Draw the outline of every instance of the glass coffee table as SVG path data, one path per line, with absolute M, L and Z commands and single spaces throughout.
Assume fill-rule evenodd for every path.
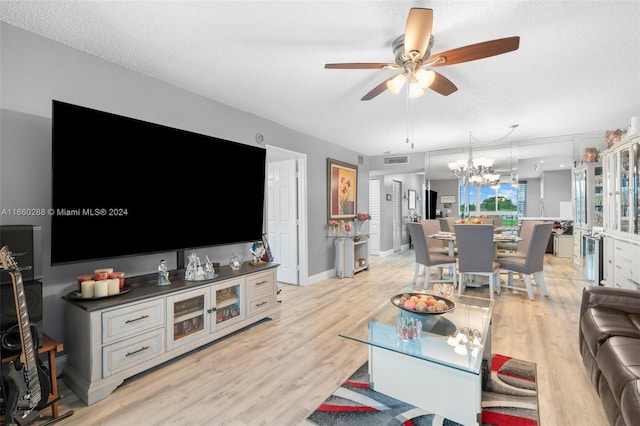
M 371 315 L 339 336 L 369 345 L 369 378 L 371 389 L 465 425 L 480 424 L 483 379 L 489 380 L 491 349 L 491 322 L 494 300 L 453 294 L 446 299 L 456 304 L 450 311 L 439 314 L 418 314 L 401 309 L 389 300 L 382 305 Z M 418 341 L 407 342 L 398 337 L 396 326 L 399 317 L 419 318 L 422 322 L 422 330 Z M 435 294 L 431 292 L 405 288 L 397 294 Z

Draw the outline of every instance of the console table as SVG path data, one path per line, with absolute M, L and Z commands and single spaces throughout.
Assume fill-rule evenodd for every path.
M 352 278 L 356 273 L 369 268 L 369 234 L 360 234 L 356 235 L 329 235 L 328 237 L 334 239 L 335 251 L 335 264 L 336 276 L 340 278 Z
M 280 314 L 277 298 L 276 264 L 270 263 L 254 267 L 245 262 L 237 272 L 228 266 L 221 266 L 218 277 L 204 281 L 184 281 L 184 270 L 172 272 L 169 286 L 157 286 L 157 274 L 152 274 L 137 281 L 130 278 L 126 283 L 132 289 L 124 294 L 96 300 L 80 299 L 73 292 L 63 297 L 66 302 L 66 343 L 67 361 L 63 378 L 66 384 L 88 405 L 104 399 L 128 378 L 266 318 L 277 319 Z

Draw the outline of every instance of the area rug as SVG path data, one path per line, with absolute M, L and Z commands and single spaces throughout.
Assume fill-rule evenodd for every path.
M 436 414 L 416 407 L 374 391 L 369 388 L 367 363 L 365 363 L 308 417 L 308 421 L 319 426 L 338 425 L 363 425 L 372 426 L 377 425 L 454 426 L 459 424 Z M 536 364 L 495 353 L 492 357 L 491 378 L 482 395 L 482 426 L 537 426 L 539 422 L 536 377 Z

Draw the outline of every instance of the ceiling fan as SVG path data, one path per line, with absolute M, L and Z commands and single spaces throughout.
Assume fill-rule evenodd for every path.
M 438 72 L 434 71 L 429 67 L 446 66 L 485 58 L 517 50 L 519 46 L 520 37 L 516 36 L 488 41 L 461 47 L 433 55 L 430 53 L 433 43 L 432 27 L 433 21 L 433 10 L 424 8 L 411 8 L 407 20 L 404 34 L 400 36 L 393 42 L 392 46 L 395 57 L 395 63 L 347 63 L 325 64 L 325 69 L 403 69 L 402 73 L 398 74 L 387 79 L 367 93 L 361 100 L 370 100 L 387 90 L 395 94 L 399 93 L 407 80 L 409 81 L 408 94 L 410 98 L 420 97 L 424 93 L 424 89 L 429 88 L 442 95 L 447 96 L 458 90 L 454 83 Z

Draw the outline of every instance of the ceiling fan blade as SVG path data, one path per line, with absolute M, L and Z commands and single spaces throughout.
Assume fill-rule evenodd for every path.
M 454 92 L 458 90 L 456 86 L 450 80 L 439 73 L 434 71 L 435 75 L 435 79 L 429 87 L 429 88 L 442 95 L 447 96 Z
M 387 90 L 387 82 L 396 76 L 393 76 L 384 81 L 377 86 L 369 92 L 363 97 L 362 96 L 361 100 L 364 101 L 370 100 Z
M 432 31 L 433 19 L 433 13 L 432 9 L 420 8 L 411 8 L 406 23 L 404 38 L 405 53 L 409 53 L 413 51 L 420 52 L 416 59 L 421 59 L 424 55 L 428 47 Z
M 433 55 L 425 61 L 425 65 L 434 66 L 442 66 L 449 65 L 471 61 L 502 54 L 512 51 L 519 49 L 520 36 L 515 36 L 465 46 L 437 54 Z
M 325 69 L 396 69 L 400 66 L 396 64 L 385 63 L 337 63 L 333 64 L 325 64 Z

